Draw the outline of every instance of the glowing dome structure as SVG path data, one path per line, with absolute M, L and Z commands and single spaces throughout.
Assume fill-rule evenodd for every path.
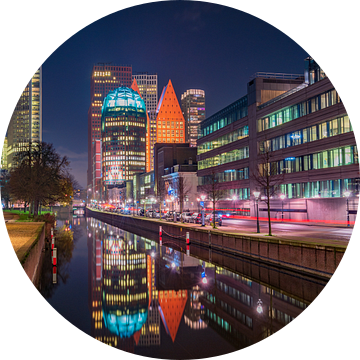
M 130 314 L 117 315 L 116 311 L 107 312 L 106 309 L 103 309 L 103 317 L 105 326 L 111 333 L 115 334 L 121 338 L 129 338 L 135 333 L 140 330 L 145 323 L 147 319 L 148 315 L 148 310 L 146 307 L 142 307 L 142 308 Z
M 135 91 L 129 88 L 125 87 L 121 87 L 109 92 L 107 96 L 105 97 L 102 108 L 102 113 L 107 110 L 119 107 L 131 108 L 135 111 L 145 112 L 146 108 L 144 101 L 139 94 Z

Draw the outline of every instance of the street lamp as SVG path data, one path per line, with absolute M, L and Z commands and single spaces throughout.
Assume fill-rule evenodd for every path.
M 235 202 L 237 198 L 237 196 L 235 195 L 232 197 L 234 209 L 234 215 L 236 215 L 236 211 Z
M 286 196 L 285 194 L 281 194 L 280 197 L 282 201 L 282 221 L 283 223 L 284 215 L 283 210 L 283 206 L 284 200 Z
M 204 202 L 206 197 L 205 195 L 201 195 L 201 197 L 203 204 L 201 212 L 202 216 L 202 225 L 200 226 L 205 226 L 205 222 L 204 209 L 204 204 L 205 206 Z
M 347 207 L 347 227 L 350 227 L 349 209 L 349 197 L 351 193 L 351 192 L 347 190 L 347 191 L 344 192 L 345 197 L 346 195 Z
M 256 191 L 252 194 L 254 194 L 256 202 L 256 206 L 257 220 L 257 233 L 260 233 L 259 216 L 258 207 L 258 202 L 260 194 L 260 192 L 258 191 Z

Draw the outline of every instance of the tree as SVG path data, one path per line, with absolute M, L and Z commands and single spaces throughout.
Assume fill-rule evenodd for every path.
M 156 190 L 156 195 L 157 199 L 159 202 L 160 219 L 161 221 L 161 205 L 164 200 L 165 200 L 166 192 L 165 183 L 161 176 L 160 178 L 159 176 L 157 183 Z
M 5 209 L 8 209 L 8 205 L 10 200 L 10 193 L 9 182 L 10 176 L 8 171 L 6 170 L 0 170 L 0 178 L 1 198 Z
M 265 139 L 261 144 L 260 149 L 260 153 L 258 157 L 258 165 L 255 171 L 252 172 L 250 176 L 251 180 L 255 183 L 256 187 L 260 189 L 260 194 L 263 194 L 263 199 L 260 195 L 260 199 L 267 204 L 268 225 L 269 231 L 268 235 L 272 236 L 271 224 L 270 211 L 270 201 L 273 196 L 276 195 L 279 190 L 281 184 L 283 183 L 284 175 L 278 171 L 277 163 L 272 161 L 273 156 L 270 147 L 270 142 Z
M 68 170 L 69 162 L 66 156 L 62 158 L 55 150 L 52 144 L 48 144 L 43 142 L 43 143 L 34 144 L 30 143 L 23 148 L 15 157 L 15 163 L 18 165 L 12 169 L 10 173 L 10 188 L 12 196 L 16 199 L 30 204 L 34 215 L 38 215 L 39 206 L 55 201 L 61 196 L 61 189 L 67 190 L 65 185 L 68 184 Z
M 173 186 L 174 188 L 179 201 L 180 209 L 180 214 L 184 213 L 183 212 L 184 202 L 186 197 L 190 192 L 190 186 L 189 186 L 187 181 L 184 177 L 184 176 L 179 174 L 179 175 L 174 182 Z M 182 217 L 180 221 L 183 221 Z
M 211 171 L 210 175 L 206 176 L 204 180 L 205 184 L 199 187 L 200 192 L 204 193 L 207 197 L 212 203 L 213 211 L 213 227 L 215 230 L 216 226 L 216 222 L 215 220 L 216 212 L 216 206 L 218 202 L 224 198 L 225 194 L 225 192 L 221 187 L 215 168 L 212 168 Z

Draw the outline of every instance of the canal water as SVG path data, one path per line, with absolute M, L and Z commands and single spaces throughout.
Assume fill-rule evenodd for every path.
M 310 304 L 326 285 L 324 281 L 277 269 L 239 258 L 233 259 L 223 255 L 190 247 L 190 255 L 185 252 L 171 236 L 162 239 L 162 247 L 155 241 L 130 233 L 92 218 L 74 217 L 57 221 L 57 225 L 73 232 L 73 241 L 58 244 L 57 267 L 52 267 L 50 249 L 45 255 L 39 290 L 44 297 L 65 319 L 90 336 L 113 347 L 132 353 L 149 357 L 169 359 L 190 359 L 211 357 L 229 353 L 256 343 L 276 332 L 291 322 Z M 227 264 L 242 263 L 243 273 L 239 273 L 236 266 L 228 269 Z

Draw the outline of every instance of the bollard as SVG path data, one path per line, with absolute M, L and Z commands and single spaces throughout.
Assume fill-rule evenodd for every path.
M 55 266 L 53 266 L 53 284 L 56 284 L 57 282 L 57 267 Z
M 159 245 L 162 246 L 162 226 L 159 226 Z
M 189 236 L 189 232 L 186 232 L 186 255 L 189 256 L 190 254 L 190 243 Z
M 162 246 L 162 237 L 160 235 L 159 241 L 159 245 Z
M 57 248 L 54 248 L 52 251 L 52 260 L 53 266 L 56 266 L 57 264 Z

